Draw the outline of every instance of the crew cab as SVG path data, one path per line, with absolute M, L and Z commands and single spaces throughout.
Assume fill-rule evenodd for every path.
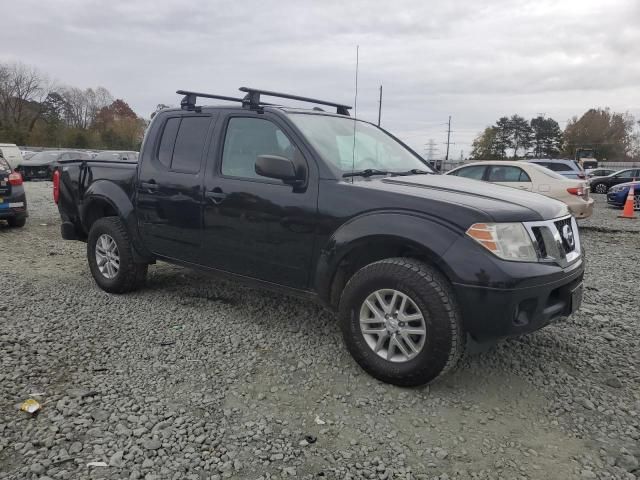
M 87 260 L 96 283 L 107 292 L 125 293 L 143 286 L 149 264 L 160 260 L 217 274 L 247 283 L 317 300 L 337 313 L 345 344 L 356 361 L 370 374 L 386 382 L 402 385 L 424 384 L 455 367 L 468 340 L 490 340 L 529 333 L 577 310 L 581 301 L 584 264 L 578 229 L 565 204 L 540 195 L 458 177 L 435 175 L 420 156 L 388 132 L 372 124 L 349 116 L 350 106 L 292 95 L 245 88 L 244 99 L 184 91 L 181 108 L 161 110 L 153 119 L 145 135 L 138 162 L 106 161 L 61 161 L 54 175 L 54 194 L 62 220 L 62 238 L 87 242 Z M 336 108 L 336 113 L 263 103 L 262 96 L 272 96 Z M 236 103 L 209 107 L 197 104 L 197 98 L 212 98 Z

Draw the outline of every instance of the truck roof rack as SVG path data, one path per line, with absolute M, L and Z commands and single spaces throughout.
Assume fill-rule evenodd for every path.
M 249 108 L 257 108 L 261 105 L 260 96 L 263 95 L 300 101 L 322 105 L 336 107 L 337 111 L 336 113 L 342 115 L 349 115 L 348 110 L 353 107 L 333 102 L 295 95 L 245 87 L 241 87 L 239 90 L 248 93 L 244 98 L 243 104 L 249 106 Z
M 207 98 L 230 101 L 242 103 L 245 108 L 256 109 L 265 106 L 274 105 L 274 104 L 261 101 L 260 96 L 263 95 L 300 101 L 322 105 L 336 107 L 337 114 L 349 116 L 348 110 L 352 108 L 351 106 L 305 97 L 289 94 L 249 88 L 241 86 L 240 91 L 247 92 L 244 98 L 226 96 L 182 90 L 177 90 L 176 93 L 184 96 L 181 102 L 181 108 L 185 110 L 199 110 L 200 106 L 196 106 L 197 97 Z M 318 107 L 313 109 L 320 110 Z

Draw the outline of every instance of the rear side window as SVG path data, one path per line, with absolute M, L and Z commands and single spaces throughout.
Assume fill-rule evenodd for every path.
M 527 174 L 521 168 L 513 166 L 491 166 L 488 178 L 488 182 L 530 182 L 531 180 Z
M 631 170 L 624 170 L 615 175 L 615 177 L 622 178 L 631 177 L 633 171 Z
M 554 171 L 572 171 L 571 167 L 565 164 L 561 163 L 549 163 L 546 167 Z
M 172 159 L 174 146 L 181 118 L 169 118 L 165 124 L 160 143 L 157 157 L 160 163 L 169 169 Z
M 198 173 L 200 169 L 202 156 L 210 123 L 212 117 L 184 117 L 167 119 L 160 142 L 157 158 L 162 165 L 173 170 L 185 173 Z
M 482 180 L 484 175 L 485 170 L 486 166 L 471 166 L 462 168 L 454 173 L 456 176 L 473 179 Z
M 210 117 L 184 117 L 181 122 L 175 144 L 171 165 L 171 169 L 188 173 L 198 173 L 200 170 L 200 166 L 208 129 L 210 122 Z

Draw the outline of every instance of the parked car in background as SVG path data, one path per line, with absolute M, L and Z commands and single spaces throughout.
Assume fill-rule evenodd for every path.
M 616 172 L 617 170 L 618 169 L 608 168 L 593 168 L 585 170 L 585 172 L 588 178 L 600 177 L 607 176 Z
M 576 160 L 566 159 L 533 159 L 525 161 L 545 167 L 567 178 L 583 180 L 587 178 L 585 172 Z
M 62 150 L 53 150 L 40 152 L 36 154 L 28 160 L 25 160 L 16 170 L 21 173 L 24 180 L 42 179 L 51 180 L 54 171 L 59 161 L 64 160 L 87 160 L 91 158 L 86 152 Z
M 23 158 L 20 149 L 14 144 L 4 143 L 0 143 L 0 156 L 4 157 L 4 158 L 10 166 L 13 171 L 23 162 Z
M 475 163 L 459 167 L 448 172 L 447 175 L 452 175 L 480 180 L 533 192 L 564 202 L 575 217 L 580 218 L 587 218 L 593 214 L 594 200 L 589 197 L 589 187 L 587 182 L 583 180 L 574 180 L 566 178 L 559 174 L 537 164 L 519 161 L 488 161 Z
M 24 190 L 22 176 L 13 170 L 5 158 L 0 157 L 0 220 L 5 220 L 12 227 L 23 227 L 28 216 L 26 199 L 26 195 Z
M 617 207 L 623 207 L 625 203 L 631 186 L 633 185 L 634 189 L 634 210 L 640 210 L 640 181 L 632 182 L 615 185 L 608 190 L 607 197 L 607 204 Z
M 612 186 L 624 183 L 632 182 L 640 178 L 640 168 L 631 168 L 618 171 L 605 177 L 593 178 L 590 183 L 591 191 L 596 193 L 605 194 Z
M 132 151 L 104 151 L 98 152 L 96 156 L 92 159 L 99 160 L 128 161 L 138 161 L 138 152 Z

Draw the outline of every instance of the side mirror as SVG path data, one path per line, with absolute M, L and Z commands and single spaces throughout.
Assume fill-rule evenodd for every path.
M 297 174 L 295 166 L 292 160 L 284 157 L 273 155 L 259 155 L 256 160 L 255 167 L 255 172 L 259 175 L 270 178 L 278 179 L 288 184 L 295 184 L 299 183 L 303 180 L 300 175 Z

